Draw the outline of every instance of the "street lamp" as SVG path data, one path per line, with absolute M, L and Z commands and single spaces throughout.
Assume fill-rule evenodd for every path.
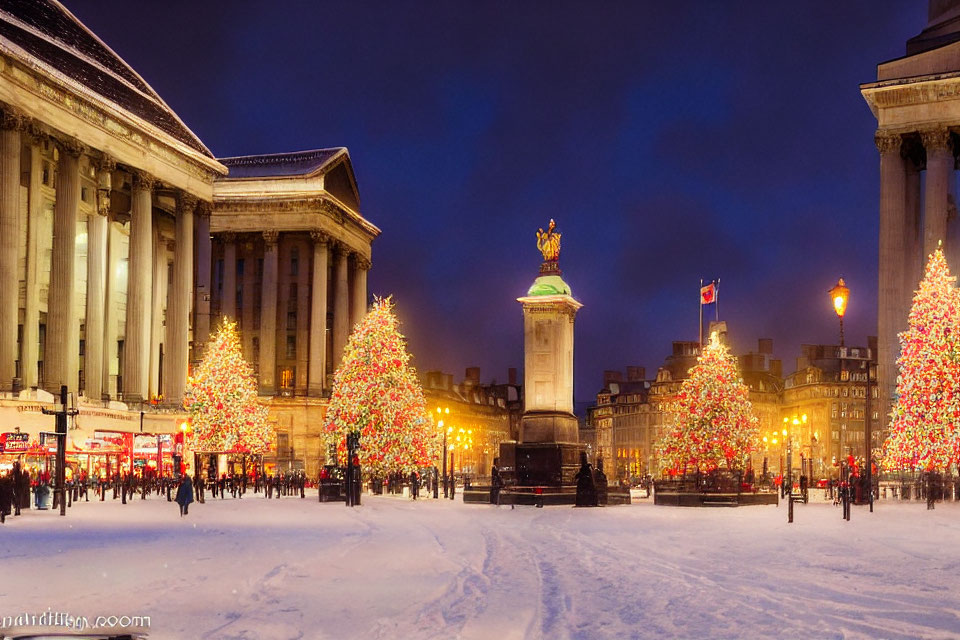
M 836 313 L 839 319 L 840 327 L 840 347 L 845 346 L 844 340 L 843 321 L 849 297 L 850 290 L 845 284 L 844 279 L 840 278 L 837 284 L 832 288 L 828 292 L 830 296 Z
M 442 471 L 443 475 L 444 494 L 444 498 L 448 498 L 447 458 L 447 437 L 450 429 L 444 429 L 444 421 L 442 418 L 443 414 L 449 416 L 449 407 L 442 409 L 438 406 L 436 410 L 438 414 L 438 427 L 441 431 L 443 435 Z

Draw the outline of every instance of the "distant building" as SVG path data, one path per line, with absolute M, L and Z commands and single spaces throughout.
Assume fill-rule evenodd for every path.
M 851 454 L 861 459 L 865 448 L 864 443 L 868 368 L 876 371 L 876 338 L 870 337 L 868 347 L 842 347 L 835 345 L 802 345 L 802 355 L 797 360 L 796 371 L 785 378 L 781 402 L 781 429 L 786 428 L 792 432 L 793 417 L 807 415 L 807 422 L 799 424 L 799 433 L 792 434 L 794 447 L 794 469 L 800 469 L 800 454 L 805 460 L 812 460 L 814 477 L 825 477 L 831 474 L 834 463 Z M 879 389 L 874 383 L 871 387 L 870 415 L 875 427 L 880 425 Z M 884 434 L 881 428 L 873 428 L 873 449 L 882 445 Z
M 453 383 L 453 375 L 437 371 L 428 371 L 421 377 L 427 406 L 436 420 L 444 420 L 442 430 L 447 432 L 447 460 L 449 466 L 452 455 L 453 472 L 473 477 L 489 476 L 494 459 L 499 455 L 500 443 L 515 438 L 523 408 L 522 386 L 517 383 L 516 369 L 510 369 L 507 384 L 480 383 L 480 368 L 469 367 L 461 384 Z

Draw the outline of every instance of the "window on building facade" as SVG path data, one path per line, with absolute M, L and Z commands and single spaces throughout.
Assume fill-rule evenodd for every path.
M 296 331 L 297 325 L 297 314 L 294 310 L 287 313 L 287 330 L 292 331 Z
M 287 359 L 296 359 L 296 337 L 292 335 L 288 335 L 286 341 L 286 355 Z
M 291 248 L 290 261 L 290 276 L 297 276 L 299 268 L 299 254 L 298 247 L 295 246 Z

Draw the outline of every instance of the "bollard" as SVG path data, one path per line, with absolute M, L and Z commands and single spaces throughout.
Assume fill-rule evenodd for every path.
M 792 493 L 787 500 L 789 500 L 788 509 L 788 523 L 793 523 L 794 519 L 794 501 Z

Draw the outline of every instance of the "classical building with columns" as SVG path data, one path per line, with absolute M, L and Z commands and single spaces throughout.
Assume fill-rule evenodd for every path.
M 928 27 L 907 42 L 906 56 L 878 64 L 877 81 L 860 85 L 861 92 L 878 122 L 875 140 L 880 162 L 878 341 L 877 383 L 879 388 L 880 424 L 875 426 L 875 443 L 880 443 L 895 393 L 899 347 L 897 333 L 905 330 L 913 293 L 921 278 L 926 258 L 942 243 L 952 271 L 957 274 L 960 264 L 960 241 L 956 203 L 956 173 L 960 142 L 960 0 L 929 0 Z
M 371 242 L 381 231 L 359 214 L 359 196 L 348 152 L 343 147 L 292 153 L 219 158 L 230 174 L 215 181 L 210 230 L 213 238 L 211 280 L 198 283 L 200 290 L 209 287 L 209 316 L 211 325 L 226 316 L 238 322 L 245 357 L 252 363 L 279 431 L 277 461 L 280 466 L 303 464 L 311 474 L 322 457 L 320 431 L 335 368 L 340 361 L 350 331 L 367 311 L 367 273 L 371 265 Z M 205 323 L 198 333 L 209 330 Z
M 211 332 L 224 315 L 238 321 L 246 355 L 258 374 L 261 395 L 278 430 L 276 463 L 314 471 L 321 460 L 319 433 L 333 372 L 352 326 L 365 314 L 372 242 L 380 231 L 360 215 L 357 186 L 346 148 L 218 159 L 128 64 L 55 0 L 15 1 L 0 5 L 0 422 L 0 467 L 7 462 L 3 433 L 19 430 L 30 434 L 30 451 L 39 456 L 49 451 L 38 443 L 40 432 L 53 430 L 53 418 L 42 413 L 65 384 L 79 412 L 68 433 L 68 455 L 94 473 L 105 464 L 146 465 L 137 451 L 153 449 L 154 461 L 175 448 L 185 415 L 180 406 L 191 362 L 199 360 Z

